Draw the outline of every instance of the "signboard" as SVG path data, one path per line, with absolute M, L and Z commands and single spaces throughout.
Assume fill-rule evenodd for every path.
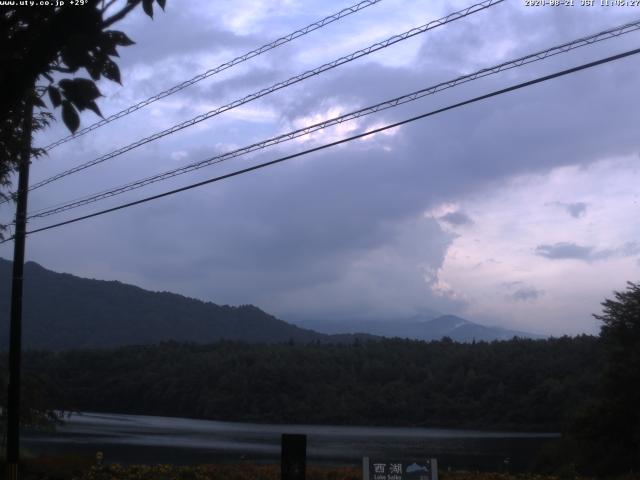
M 437 459 L 433 458 L 414 461 L 399 461 L 372 459 L 368 457 L 363 457 L 363 480 L 438 480 L 438 476 Z

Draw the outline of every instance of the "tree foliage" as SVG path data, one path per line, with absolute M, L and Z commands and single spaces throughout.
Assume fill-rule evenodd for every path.
M 30 149 L 32 159 L 43 154 L 44 150 L 31 147 L 31 138 L 25 138 L 24 121 L 31 111 L 30 104 L 36 108 L 32 117 L 32 132 L 46 127 L 54 117 L 45 102 L 48 98 L 52 109 L 59 109 L 64 123 L 74 133 L 80 125 L 79 112 L 88 109 L 101 116 L 96 100 L 102 95 L 95 83 L 103 77 L 121 83 L 120 73 L 114 58 L 118 56 L 117 48 L 134 44 L 122 31 L 110 30 L 111 26 L 141 4 L 146 14 L 152 17 L 154 0 L 130 0 L 125 2 L 88 0 L 82 5 L 74 5 L 70 2 L 58 7 L 17 5 L 0 7 L 0 200 L 9 198 L 8 190 L 11 186 L 12 174 L 17 169 L 23 150 Z M 46 424 L 57 419 L 59 414 L 47 406 L 44 384 L 39 377 L 30 376 L 24 382 L 21 417 L 24 424 Z M 0 224 L 0 240 L 7 227 Z M 155 0 L 162 9 L 166 0 Z M 75 76 L 86 72 L 90 78 Z
M 626 291 L 614 292 L 614 299 L 606 299 L 602 304 L 603 309 L 602 314 L 593 316 L 602 322 L 600 336 L 601 349 L 603 353 L 603 361 L 601 367 L 593 373 L 598 377 L 598 384 L 591 403 L 577 418 L 571 432 L 577 443 L 577 449 L 580 453 L 580 463 L 584 470 L 598 474 L 624 473 L 640 469 L 640 284 L 629 282 Z
M 86 0 L 83 5 L 73 5 L 69 2 L 59 7 L 7 6 L 0 8 L 0 198 L 7 198 L 7 191 L 11 184 L 11 173 L 16 170 L 24 141 L 21 127 L 27 104 L 32 102 L 35 108 L 33 130 L 44 128 L 53 117 L 45 101 L 47 100 L 53 110 L 59 109 L 62 120 L 73 133 L 80 125 L 79 111 L 90 110 L 101 116 L 97 101 L 101 94 L 95 83 L 103 77 L 121 83 L 120 71 L 114 59 L 118 56 L 118 48 L 135 43 L 124 33 L 110 28 L 141 4 L 146 14 L 152 17 L 154 2 L 164 9 L 165 0 L 130 0 L 122 1 Z M 33 149 L 32 156 L 43 154 L 42 150 Z M 88 79 L 76 75 L 88 74 Z
M 176 416 L 233 421 L 381 425 L 473 427 L 558 431 L 565 425 L 574 409 L 594 388 L 591 372 L 599 360 L 595 337 L 584 337 L 467 344 L 451 342 L 426 342 L 396 339 L 348 344 L 326 344 L 314 343 L 248 344 L 228 341 L 207 345 L 165 343 L 160 345 L 60 352 L 29 352 L 24 363 L 59 387 L 60 396 L 51 393 L 52 406 L 68 406 L 78 410 Z
M 62 421 L 66 414 L 65 408 L 60 406 L 54 409 L 50 401 L 51 396 L 59 396 L 61 393 L 56 385 L 52 383 L 40 373 L 27 368 L 21 384 L 21 397 L 20 422 L 23 427 L 39 430 L 51 430 Z M 7 395 L 8 373 L 7 368 L 1 368 L 0 373 L 0 409 L 0 444 L 3 448 L 6 440 L 7 410 Z
M 601 337 L 606 355 L 606 360 L 602 384 L 603 397 L 601 410 L 607 422 L 604 432 L 600 432 L 601 438 L 605 438 L 613 445 L 617 445 L 617 462 L 621 468 L 637 471 L 640 467 L 640 284 L 629 282 L 627 290 L 623 292 L 615 292 L 615 300 L 607 299 L 603 304 L 603 314 L 595 317 L 603 322 L 601 329 Z

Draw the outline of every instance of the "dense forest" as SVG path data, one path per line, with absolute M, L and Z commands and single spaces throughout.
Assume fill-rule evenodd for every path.
M 60 352 L 27 352 L 24 360 L 26 375 L 40 379 L 32 384 L 45 388 L 53 406 L 65 409 L 190 417 L 234 421 L 386 425 L 415 425 L 560 431 L 576 409 L 595 387 L 594 373 L 601 361 L 596 337 L 567 338 L 462 344 L 447 339 L 430 343 L 396 339 L 348 344 L 254 344 L 223 342 L 207 345 L 166 343 L 155 346 L 124 347 L 112 350 L 84 350 Z

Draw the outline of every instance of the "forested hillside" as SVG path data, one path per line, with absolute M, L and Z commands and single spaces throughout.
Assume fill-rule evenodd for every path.
M 114 350 L 92 350 L 61 352 L 30 352 L 25 355 L 25 368 L 49 386 L 47 394 L 57 408 L 74 408 L 80 410 L 192 417 L 235 421 L 387 425 L 414 425 L 548 430 L 557 431 L 594 389 L 596 372 L 601 360 L 596 337 L 583 337 L 467 344 L 444 341 L 428 343 L 404 340 L 386 340 L 348 345 L 250 344 L 227 342 L 205 345 L 167 343 L 156 346 L 127 347 Z
M 94 347 L 114 347 L 126 345 L 151 344 L 169 340 L 205 343 L 224 339 L 251 342 L 316 341 L 352 341 L 355 337 L 348 335 L 329 336 L 289 324 L 251 305 L 236 307 L 205 302 L 169 292 L 154 292 L 116 281 L 105 281 L 81 278 L 73 275 L 53 272 L 33 262 L 26 262 L 25 267 L 23 326 L 23 343 L 26 348 L 57 350 Z M 0 259 L 0 317 L 9 318 L 11 271 L 12 262 Z M 8 320 L 0 325 L 0 349 L 5 350 L 8 344 Z

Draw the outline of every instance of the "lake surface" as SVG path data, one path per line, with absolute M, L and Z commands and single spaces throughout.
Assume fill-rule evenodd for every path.
M 164 417 L 94 413 L 73 414 L 54 433 L 29 433 L 23 435 L 22 442 L 26 448 L 37 454 L 56 454 L 72 452 L 94 456 L 97 451 L 103 451 L 106 462 L 133 463 L 164 463 L 187 464 L 228 462 L 279 463 L 280 443 L 282 433 L 307 434 L 308 464 L 360 465 L 363 456 L 401 460 L 407 460 L 437 457 L 441 469 L 460 468 L 499 471 L 525 471 L 529 469 L 539 449 L 545 444 L 558 438 L 559 434 L 521 433 L 425 428 L 333 426 L 319 425 L 279 425 L 238 423 Z

